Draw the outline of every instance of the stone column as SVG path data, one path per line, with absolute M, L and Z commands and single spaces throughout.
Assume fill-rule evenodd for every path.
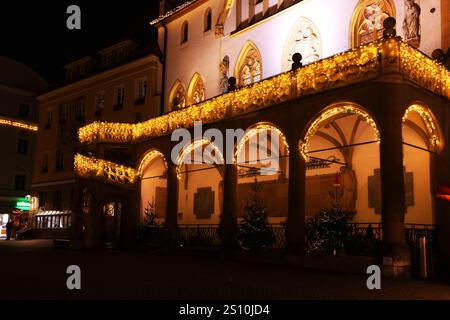
M 291 142 L 290 145 L 291 149 L 289 157 L 289 176 L 288 199 L 288 216 L 287 235 L 286 239 L 287 243 L 287 248 L 291 251 L 302 254 L 305 246 L 305 194 L 306 172 L 305 162 L 297 147 L 297 142 Z
M 177 166 L 170 161 L 169 160 L 167 171 L 167 196 L 166 217 L 165 221 L 168 240 L 170 245 L 174 245 L 176 240 L 177 235 L 178 213 L 178 185 Z
M 224 178 L 223 185 L 224 183 L 223 205 L 221 221 L 222 234 L 221 239 L 223 248 L 230 249 L 236 247 L 237 221 L 237 190 L 238 186 L 237 175 L 237 164 L 225 164 L 224 167 Z
M 380 122 L 381 131 L 380 156 L 382 199 L 383 247 L 383 275 L 391 277 L 410 277 L 410 254 L 409 247 L 406 242 L 404 222 L 405 214 L 405 193 L 404 180 L 403 157 L 402 130 L 401 119 L 402 119 L 401 108 L 397 105 L 385 101 L 383 107 L 390 112 L 385 112 Z M 395 92 L 383 92 L 388 96 Z

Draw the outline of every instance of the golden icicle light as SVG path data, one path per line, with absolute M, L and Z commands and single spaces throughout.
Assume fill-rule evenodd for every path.
M 6 118 L 0 117 L 0 126 L 5 126 L 14 127 L 20 129 L 37 132 L 38 131 L 38 127 L 37 125 L 33 125 L 26 123 L 13 120 Z

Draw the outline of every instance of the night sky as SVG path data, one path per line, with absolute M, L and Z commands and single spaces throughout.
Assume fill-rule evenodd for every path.
M 159 0 L 139 0 L 117 1 L 95 0 L 85 1 L 75 0 L 69 1 L 65 0 L 25 1 L 16 0 L 9 3 L 2 1 L 0 8 L 0 56 L 11 58 L 27 65 L 37 71 L 50 83 L 58 82 L 63 76 L 63 65 L 77 59 L 95 52 L 103 47 L 113 44 L 116 39 L 122 40 L 125 36 L 138 34 L 142 37 L 155 40 L 155 30 L 147 23 L 158 15 Z M 80 6 L 82 30 L 67 30 L 66 21 L 69 16 L 66 12 L 67 7 L 73 4 Z

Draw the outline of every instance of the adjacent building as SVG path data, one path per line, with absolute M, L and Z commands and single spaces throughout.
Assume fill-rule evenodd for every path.
M 20 63 L 4 57 L 0 57 L 0 101 L 0 125 L 1 147 L 4 153 L 0 160 L 0 218 L 1 238 L 6 235 L 5 225 L 10 218 L 17 225 L 26 222 L 31 198 L 31 184 L 32 180 L 36 138 L 38 129 L 38 110 L 36 96 L 44 91 L 47 86 L 47 82 L 34 71 Z
M 135 123 L 153 118 L 159 114 L 161 73 L 160 58 L 152 46 L 139 44 L 129 38 L 101 50 L 97 54 L 79 59 L 70 63 L 65 66 L 66 80 L 64 84 L 45 93 L 38 97 L 40 115 L 32 189 L 36 204 L 33 209 L 36 236 L 67 236 L 74 200 L 74 190 L 76 183 L 74 169 L 74 157 L 78 144 L 78 129 L 86 124 L 105 121 Z M 105 147 L 105 157 L 125 163 L 132 163 L 135 159 L 128 146 L 120 147 Z M 43 235 L 40 231 L 48 229 Z

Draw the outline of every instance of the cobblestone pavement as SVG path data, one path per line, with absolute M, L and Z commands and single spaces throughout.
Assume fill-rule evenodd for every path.
M 52 248 L 52 242 L 39 240 L 23 241 L 0 241 L 0 266 L 1 282 L 0 299 L 166 299 L 330 299 L 450 299 L 450 284 L 414 280 L 404 281 L 383 279 L 381 291 L 369 291 L 366 286 L 366 278 L 361 276 L 328 273 L 287 266 L 275 266 L 234 262 L 211 258 L 169 255 L 165 256 L 131 252 L 105 252 L 60 250 Z M 82 290 L 75 292 L 66 289 L 66 268 L 70 265 L 79 265 L 82 271 Z

